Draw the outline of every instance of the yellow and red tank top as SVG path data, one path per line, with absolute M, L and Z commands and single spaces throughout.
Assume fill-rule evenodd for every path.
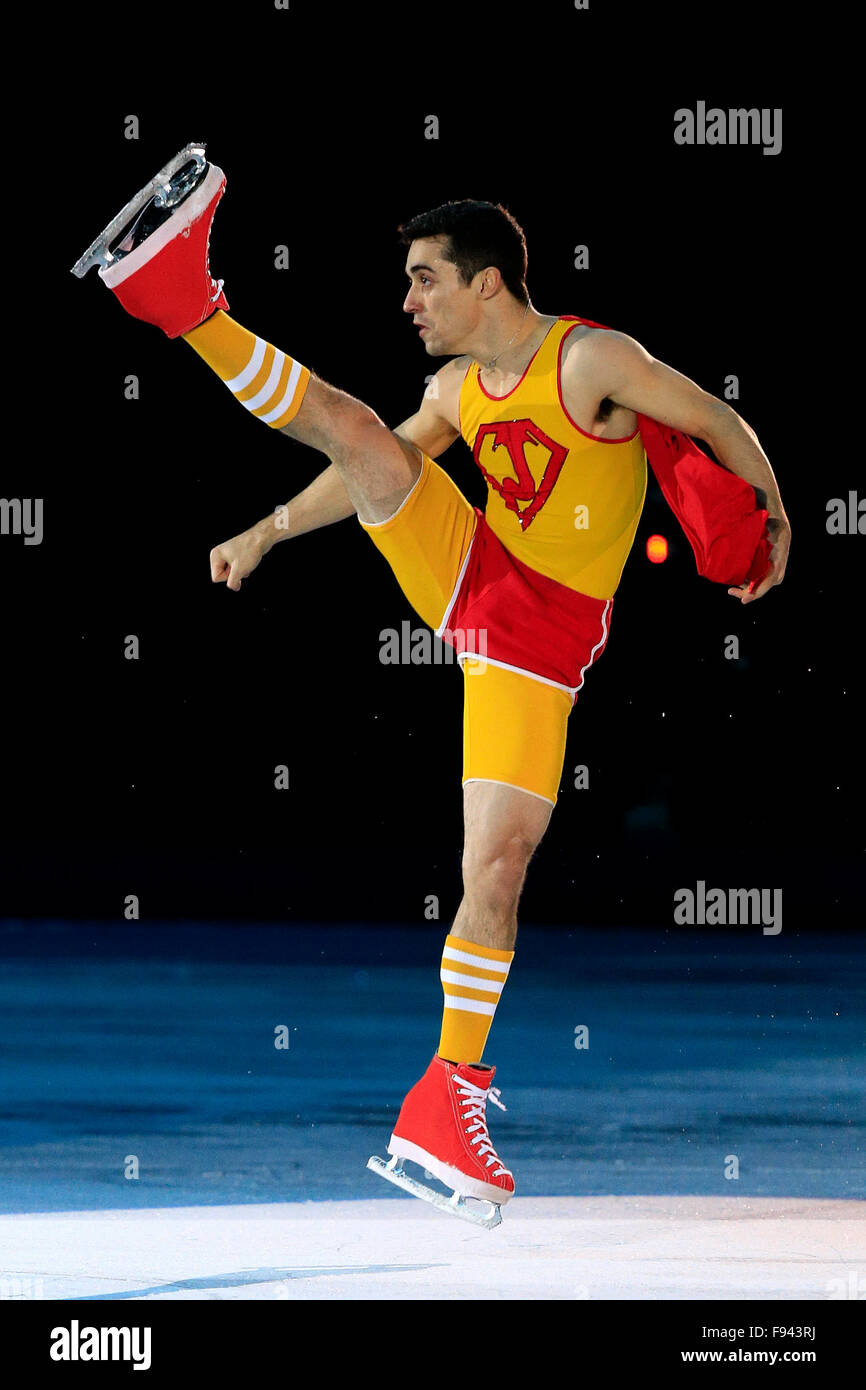
M 494 396 L 482 386 L 479 363 L 470 363 L 459 394 L 460 430 L 488 484 L 485 518 L 492 531 L 511 554 L 537 572 L 585 595 L 606 600 L 614 595 L 638 527 L 647 485 L 646 457 L 639 429 L 625 439 L 602 439 L 586 432 L 569 416 L 561 395 L 560 366 L 565 339 L 583 320 L 564 315 L 553 324 L 514 389 L 502 396 Z

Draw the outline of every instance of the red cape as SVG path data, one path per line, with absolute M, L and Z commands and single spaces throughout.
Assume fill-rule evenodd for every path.
M 754 487 L 708 457 L 688 435 L 639 413 L 637 417 L 643 447 L 660 489 L 679 522 L 694 552 L 698 573 L 717 583 L 733 586 L 749 583 L 753 590 L 767 575 L 772 544 L 767 529 L 767 510 L 758 506 Z M 582 318 L 578 321 L 597 329 L 607 327 Z

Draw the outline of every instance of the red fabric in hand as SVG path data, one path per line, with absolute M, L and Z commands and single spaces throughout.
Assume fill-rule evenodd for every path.
M 698 573 L 714 582 L 732 586 L 749 582 L 754 588 L 768 573 L 771 544 L 767 529 L 767 510 L 758 506 L 754 488 L 747 482 L 711 460 L 689 436 L 638 413 L 637 420 L 647 457 L 663 495 L 676 516 L 694 552 Z
M 768 512 L 757 505 L 756 490 L 748 483 L 708 457 L 687 434 L 638 413 L 638 425 L 648 461 L 665 499 L 677 518 L 693 550 L 699 575 L 730 587 L 748 583 L 753 591 L 769 572 L 772 544 L 767 527 Z M 585 319 L 578 320 L 590 327 L 607 327 Z

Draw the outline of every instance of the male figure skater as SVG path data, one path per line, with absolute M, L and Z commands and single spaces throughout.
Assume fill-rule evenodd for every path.
M 503 1205 L 514 1192 L 514 1180 L 491 1143 L 485 1112 L 495 1070 L 481 1058 L 515 952 L 517 907 L 528 864 L 549 823 L 559 788 L 569 716 L 586 676 L 608 640 L 614 596 L 638 526 L 647 483 L 642 420 L 706 441 L 727 470 L 717 469 L 722 487 L 740 478 L 759 492 L 769 520 L 762 570 L 752 565 L 755 531 L 752 525 L 729 594 L 748 604 L 783 580 L 791 532 L 772 469 L 753 431 L 731 407 L 657 360 L 629 335 L 534 309 L 526 289 L 526 238 L 502 206 L 468 200 L 444 205 L 401 226 L 409 288 L 403 306 L 431 357 L 448 357 L 415 413 L 392 431 L 368 408 L 234 321 L 208 263 L 209 229 L 226 181 L 212 163 L 195 188 L 142 237 L 134 229 L 99 272 L 128 311 L 188 343 L 254 417 L 327 455 L 331 464 L 288 504 L 288 527 L 280 530 L 273 515 L 211 551 L 211 577 L 236 592 L 275 543 L 354 515 L 389 563 L 405 595 L 424 622 L 456 647 L 464 676 L 463 777 L 464 819 L 463 898 L 444 945 L 441 966 L 444 1006 L 439 1044 L 430 1065 L 405 1099 L 388 1146 L 393 1161 L 414 1160 L 459 1194 Z M 474 509 L 435 460 L 462 434 L 488 484 L 486 510 Z M 469 633 L 484 633 L 484 651 L 466 645 Z M 749 491 L 751 517 L 766 518 Z

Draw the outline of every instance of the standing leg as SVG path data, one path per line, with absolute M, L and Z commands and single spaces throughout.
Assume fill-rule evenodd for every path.
M 459 1193 L 488 1200 L 498 1207 L 509 1200 L 515 1189 L 514 1176 L 497 1155 L 486 1121 L 487 1098 L 499 1096 L 492 1086 L 496 1068 L 479 1062 L 511 961 L 516 937 L 516 909 L 529 860 L 544 832 L 552 810 L 551 802 L 517 787 L 479 781 L 465 787 L 464 897 L 443 952 L 441 977 L 445 994 L 442 1034 L 438 1050 L 423 1076 L 405 1097 L 387 1149 L 393 1157 L 412 1160 Z
M 529 862 L 546 830 L 558 794 L 572 697 L 564 690 L 494 664 L 470 659 L 464 661 L 464 836 L 463 869 L 464 894 L 443 950 L 441 973 L 444 996 L 443 1020 L 438 1056 L 468 1063 L 479 1063 L 513 958 L 517 933 L 517 908 Z
M 529 862 L 548 826 L 553 808 L 545 799 L 515 787 L 477 781 L 464 786 L 464 838 L 463 869 L 464 894 L 452 928 L 454 934 L 482 945 L 506 951 L 515 949 L 517 930 L 517 907 Z
M 437 1055 L 456 1062 L 480 1063 L 495 1012 L 513 959 L 517 933 L 517 907 L 530 860 L 545 831 L 553 809 L 549 802 L 516 787 L 478 781 L 464 787 L 465 835 L 463 857 L 464 896 L 444 945 L 440 975 L 444 994 L 443 1022 Z

